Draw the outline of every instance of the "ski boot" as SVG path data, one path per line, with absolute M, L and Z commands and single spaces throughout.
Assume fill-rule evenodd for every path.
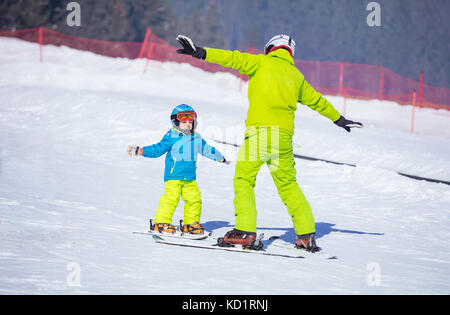
M 217 245 L 221 247 L 233 247 L 236 245 L 241 245 L 245 249 L 260 250 L 263 248 L 263 244 L 261 241 L 261 237 L 257 239 L 257 235 L 253 232 L 247 232 L 235 229 L 228 232 L 222 237 L 217 239 Z
M 196 222 L 193 223 L 189 225 L 185 225 L 183 224 L 183 220 L 180 220 L 180 229 L 182 233 L 186 233 L 198 235 L 204 234 L 205 231 L 203 226 L 200 223 Z
M 316 244 L 315 237 L 315 233 L 309 233 L 311 234 L 297 235 L 296 238 L 295 243 L 295 247 L 298 249 L 302 249 L 312 253 L 320 251 L 320 249 Z
M 166 234 L 175 234 L 176 230 L 174 226 L 172 224 L 166 223 L 157 223 L 153 224 L 152 220 L 150 220 L 150 230 L 152 231 L 161 233 Z

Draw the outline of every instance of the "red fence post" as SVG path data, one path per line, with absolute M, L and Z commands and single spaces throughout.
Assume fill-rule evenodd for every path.
M 414 114 L 415 110 L 416 96 L 416 90 L 414 90 L 413 95 L 413 103 L 412 118 L 411 129 L 411 133 L 415 132 L 414 131 Z
M 143 58 L 145 50 L 145 49 L 147 45 L 148 40 L 151 33 L 151 30 L 149 26 L 146 31 L 146 32 L 143 44 L 142 44 L 138 57 L 137 57 L 138 59 Z
M 423 71 L 421 71 L 420 76 L 420 83 L 419 100 L 419 108 L 422 108 L 422 104 L 423 88 Z
M 384 72 L 385 68 L 383 65 L 381 68 L 380 81 L 379 96 L 379 100 L 381 101 L 383 100 L 383 96 L 384 80 Z
M 43 31 L 42 27 L 39 27 L 38 30 L 39 41 L 40 49 L 40 61 L 42 64 L 43 60 Z
M 342 61 L 340 64 L 340 68 L 339 85 L 339 95 L 342 96 L 343 96 L 343 77 L 344 65 Z
M 155 43 L 154 45 L 153 41 L 150 45 L 147 55 L 147 59 L 144 70 L 144 74 L 146 73 L 149 61 L 151 58 L 153 51 Z
M 348 88 L 344 87 L 344 101 L 343 112 L 343 116 L 346 116 L 346 111 L 347 95 L 347 89 Z

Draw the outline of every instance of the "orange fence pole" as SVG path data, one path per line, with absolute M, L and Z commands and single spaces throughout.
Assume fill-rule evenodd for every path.
M 347 89 L 348 88 L 344 87 L 344 101 L 343 112 L 343 116 L 346 116 L 346 111 L 347 95 Z
M 154 45 L 153 41 L 150 45 L 147 55 L 147 59 L 144 70 L 144 74 L 146 73 L 149 61 L 151 58 L 153 51 L 155 43 Z
M 420 77 L 420 83 L 419 100 L 419 108 L 423 107 L 422 106 L 422 102 L 423 90 L 423 73 L 421 70 Z
M 145 37 L 139 53 L 138 58 L 137 56 L 138 59 L 143 58 L 145 50 L 145 49 L 147 45 L 148 40 L 151 33 L 151 30 L 149 26 L 146 31 Z
M 39 27 L 38 31 L 40 50 L 40 61 L 42 64 L 43 60 L 43 31 L 42 27 Z
M 380 81 L 379 96 L 379 100 L 383 101 L 383 95 L 384 79 L 384 72 L 385 68 L 383 65 L 381 68 Z
M 343 96 L 343 76 L 344 66 L 343 62 L 340 62 L 340 68 L 339 85 L 339 95 L 342 96 Z
M 413 95 L 413 103 L 412 118 L 411 129 L 411 133 L 415 132 L 414 131 L 414 115 L 415 111 L 416 95 L 416 90 L 414 90 Z

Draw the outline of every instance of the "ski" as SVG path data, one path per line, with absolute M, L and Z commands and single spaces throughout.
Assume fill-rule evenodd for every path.
M 296 258 L 300 259 L 305 257 L 294 252 L 286 252 L 282 251 L 274 252 L 268 250 L 268 246 L 263 242 L 264 246 L 262 250 L 255 250 L 242 248 L 241 246 L 229 247 L 224 247 L 218 246 L 216 242 L 211 242 L 207 240 L 192 242 L 187 241 L 189 240 L 173 239 L 165 239 L 165 235 L 163 236 L 157 235 L 153 235 L 153 239 L 158 243 L 163 244 L 176 246 L 196 248 L 205 249 L 220 250 L 241 253 L 246 253 L 263 255 L 290 258 Z
M 303 249 L 299 249 L 294 246 L 295 245 L 286 241 L 282 240 L 280 236 L 271 236 L 269 239 L 271 246 L 294 252 L 300 253 L 309 257 L 318 257 L 331 260 L 337 260 L 338 258 L 337 256 L 331 255 L 324 251 L 325 250 L 320 249 L 320 251 L 313 253 L 307 251 Z
M 175 238 L 194 240 L 204 240 L 212 237 L 212 232 L 205 232 L 201 234 L 193 234 L 187 233 L 182 231 L 183 224 L 183 220 L 180 220 L 180 225 L 176 227 L 176 231 L 172 234 L 159 232 L 154 230 L 153 220 L 150 219 L 149 222 L 150 223 L 150 227 L 148 231 L 140 232 L 133 232 L 133 234 L 138 234 L 162 236 L 166 237 Z
M 204 240 L 210 238 L 211 238 L 212 233 L 210 232 L 205 234 L 193 235 L 195 234 L 184 233 L 178 230 L 173 234 L 162 233 L 160 232 L 154 231 L 148 230 L 150 231 L 145 231 L 141 232 L 137 231 L 133 232 L 133 234 L 139 234 L 164 237 L 173 238 L 183 239 L 192 240 Z

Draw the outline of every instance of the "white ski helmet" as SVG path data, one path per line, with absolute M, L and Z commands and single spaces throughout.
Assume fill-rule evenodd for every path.
M 283 48 L 287 49 L 290 53 L 293 58 L 295 51 L 296 42 L 289 36 L 284 34 L 280 34 L 282 35 L 277 35 L 271 38 L 266 44 L 264 48 L 265 53 L 266 55 L 271 51 L 281 48 Z

